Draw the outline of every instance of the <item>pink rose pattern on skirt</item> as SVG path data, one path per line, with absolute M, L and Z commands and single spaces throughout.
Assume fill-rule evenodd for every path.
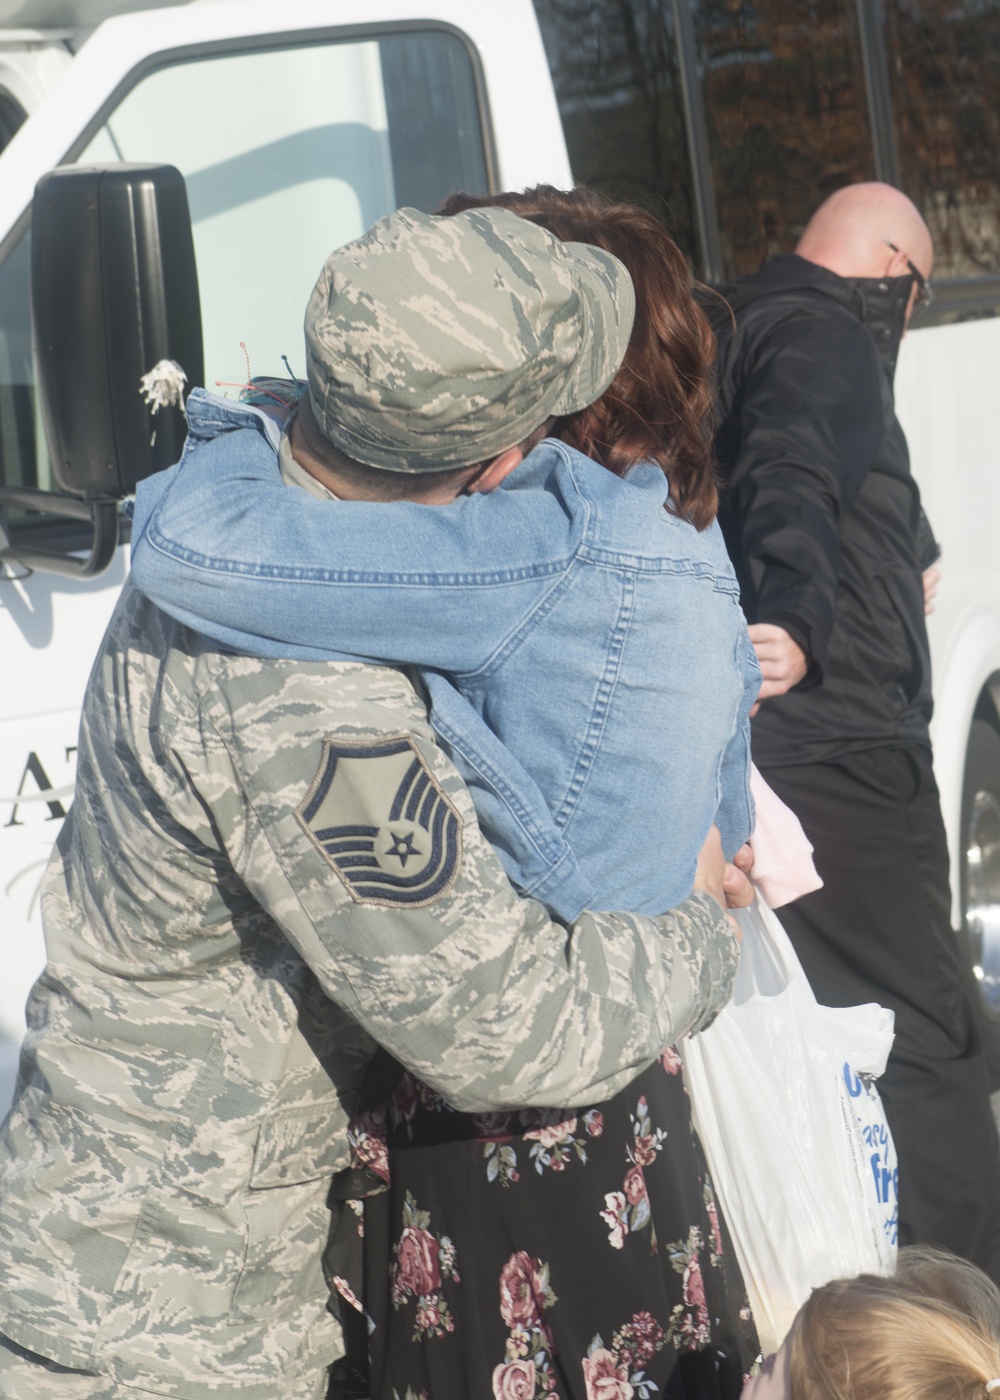
M 386 1124 L 386 1109 L 382 1107 L 357 1115 L 350 1125 L 348 1137 L 353 1167 L 373 1172 L 380 1180 L 387 1183 L 389 1179 Z
M 552 1364 L 552 1336 L 543 1314 L 558 1301 L 550 1285 L 548 1265 L 524 1251 L 518 1251 L 511 1255 L 501 1272 L 499 1284 L 501 1317 L 509 1332 L 505 1348 L 505 1360 L 494 1368 L 491 1379 L 495 1400 L 539 1400 L 552 1395 L 556 1388 L 556 1378 Z
M 652 1217 L 644 1169 L 652 1165 L 663 1148 L 667 1137 L 667 1130 L 653 1126 L 647 1100 L 644 1095 L 639 1097 L 635 1113 L 631 1115 L 632 1135 L 626 1147 L 626 1156 L 631 1165 L 626 1169 L 622 1190 L 606 1193 L 604 1209 L 599 1211 L 609 1228 L 608 1239 L 613 1249 L 622 1249 L 626 1236 L 651 1225 Z M 656 1233 L 652 1228 L 651 1248 L 656 1249 Z
M 667 1245 L 666 1249 L 673 1267 L 682 1276 L 683 1302 L 674 1306 L 670 1321 L 670 1333 L 675 1345 L 707 1346 L 711 1339 L 710 1321 L 700 1257 L 702 1239 L 698 1226 L 692 1226 L 686 1240 Z
M 599 1137 L 603 1127 L 603 1114 L 595 1108 L 579 1116 L 570 1109 L 527 1109 L 516 1112 L 483 1113 L 471 1116 L 476 1138 L 483 1142 L 487 1181 L 509 1186 L 520 1180 L 516 1150 L 512 1143 L 515 1136 L 525 1143 L 530 1142 L 529 1158 L 540 1175 L 546 1168 L 561 1173 L 574 1158 L 583 1166 L 587 1161 L 587 1138 Z
M 454 1330 L 454 1320 L 441 1291 L 442 1280 L 447 1279 L 460 1282 L 455 1247 L 447 1236 L 437 1236 L 430 1231 L 430 1213 L 419 1210 L 413 1197 L 407 1192 L 403 1213 L 403 1230 L 395 1246 L 390 1270 L 391 1296 L 394 1309 L 399 1309 L 411 1299 L 417 1300 L 412 1336 L 442 1336 Z
M 759 1352 L 741 1279 L 691 1120 L 683 1079 L 666 1054 L 611 1101 L 589 1109 L 504 1111 L 466 1115 L 455 1113 L 415 1081 L 403 1083 L 386 1113 L 389 1192 L 366 1199 L 364 1305 L 375 1327 L 368 1340 L 372 1361 L 371 1400 L 472 1397 L 501 1400 L 736 1400 Z M 380 1276 L 378 1260 L 392 1254 L 391 1269 Z
M 650 1361 L 664 1346 L 668 1340 L 663 1328 L 647 1310 L 633 1315 L 632 1320 L 615 1332 L 610 1349 L 606 1348 L 600 1333 L 595 1336 L 582 1363 L 587 1400 L 630 1400 L 635 1397 L 647 1400 L 660 1388 L 648 1375 L 646 1369 Z

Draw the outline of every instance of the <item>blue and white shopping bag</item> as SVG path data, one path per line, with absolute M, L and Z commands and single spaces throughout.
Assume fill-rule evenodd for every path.
M 836 1277 L 892 1272 L 896 1254 L 896 1157 L 875 1082 L 883 1071 L 893 1038 L 893 1013 L 875 1004 L 839 1009 L 819 1006 L 785 931 L 772 911 L 759 900 L 751 909 L 736 911 L 744 935 L 734 997 L 709 1028 L 680 1044 L 695 1122 L 738 1255 L 764 1351 L 776 1349 L 811 1289 Z

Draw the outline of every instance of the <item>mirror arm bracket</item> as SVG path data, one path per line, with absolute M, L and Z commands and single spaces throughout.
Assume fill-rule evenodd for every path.
M 0 508 L 11 507 L 39 511 L 60 517 L 85 521 L 92 524 L 94 532 L 90 553 L 85 559 L 49 550 L 18 546 L 3 541 L 0 550 L 0 561 L 16 562 L 26 567 L 77 578 L 91 578 L 103 573 L 113 561 L 119 538 L 119 501 L 115 499 L 85 501 L 51 492 L 4 485 L 0 490 Z

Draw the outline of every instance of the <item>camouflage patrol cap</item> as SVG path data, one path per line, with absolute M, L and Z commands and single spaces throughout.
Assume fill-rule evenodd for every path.
M 549 417 L 575 412 L 596 400 L 616 374 L 627 347 L 634 311 L 633 287 L 624 266 L 613 256 L 589 245 L 561 241 L 542 228 L 505 210 L 490 208 L 440 218 L 405 208 L 377 222 L 364 237 L 335 251 L 326 262 L 304 315 L 308 382 L 312 409 L 322 433 L 348 456 L 370 467 L 416 473 L 483 462 L 521 441 Z

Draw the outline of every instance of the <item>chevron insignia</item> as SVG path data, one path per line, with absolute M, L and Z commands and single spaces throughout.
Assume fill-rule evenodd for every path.
M 452 886 L 460 868 L 462 855 L 462 820 L 409 735 L 400 735 L 348 741 L 325 739 L 320 764 L 308 793 L 296 811 L 297 820 L 332 867 L 356 903 L 389 907 L 417 907 L 433 903 Z

